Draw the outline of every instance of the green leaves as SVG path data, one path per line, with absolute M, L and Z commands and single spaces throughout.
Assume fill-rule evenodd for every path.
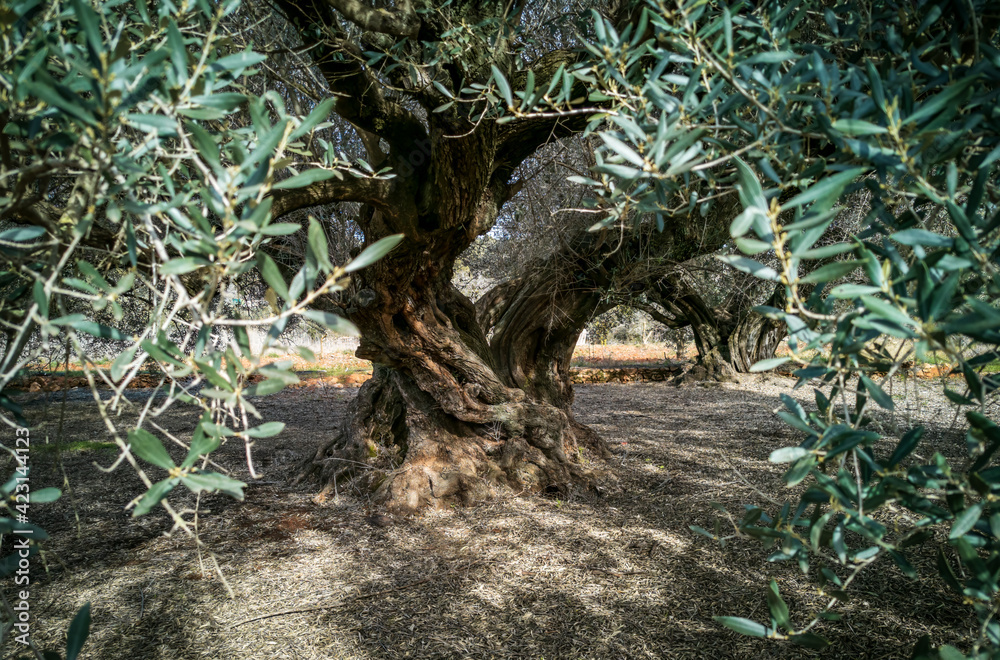
M 943 247 L 947 248 L 953 245 L 954 240 L 923 229 L 914 228 L 890 234 L 891 239 L 901 244 L 911 246 Z
M 366 248 L 354 259 L 344 267 L 345 272 L 353 272 L 370 265 L 382 258 L 404 239 L 403 234 L 397 234 L 382 238 Z
M 896 466 L 903 460 L 916 448 L 923 436 L 925 427 L 919 426 L 907 432 L 900 440 L 886 464 L 887 467 L 892 468 Z
M 90 610 L 90 602 L 83 605 L 74 617 L 70 625 L 67 636 L 66 656 L 66 660 L 76 660 L 89 635 L 91 621 Z
M 890 321 L 904 327 L 917 325 L 916 323 L 897 307 L 879 298 L 863 295 L 860 299 L 866 310 L 874 317 Z
M 744 207 L 753 207 L 766 213 L 769 209 L 769 206 L 759 181 L 750 166 L 739 158 L 733 158 L 737 171 L 738 189 L 741 202 Z
M 287 191 L 335 186 L 346 161 L 320 131 L 336 100 L 306 103 L 306 118 L 290 118 L 282 96 L 270 90 L 261 98 L 246 90 L 263 89 L 258 81 L 241 79 L 266 58 L 249 50 L 233 53 L 232 32 L 222 19 L 234 11 L 238 2 L 158 3 L 151 13 L 147 0 L 127 3 L 83 0 L 28 1 L 6 6 L 0 18 L 5 46 L 14 46 L 0 64 L 4 88 L 3 111 L 4 191 L 0 196 L 0 295 L 6 311 L 8 382 L 20 368 L 54 352 L 87 378 L 115 438 L 125 437 L 117 470 L 135 468 L 150 487 L 132 502 L 135 517 L 163 506 L 177 524 L 192 523 L 189 508 L 164 506 L 174 488 L 182 485 L 194 493 L 219 492 L 242 500 L 246 483 L 207 469 L 221 442 L 266 442 L 284 429 L 283 423 L 264 419 L 247 398 L 276 390 L 297 379 L 286 365 L 261 367 L 246 327 L 267 323 L 243 288 L 258 263 L 265 283 L 287 302 L 341 289 L 346 279 L 331 261 L 324 227 L 312 220 L 306 233 L 306 268 L 290 269 L 290 287 L 272 257 L 259 256 L 262 248 L 283 255 L 281 237 L 300 230 L 297 223 L 269 223 L 273 204 Z M 147 422 L 179 401 L 198 411 L 192 428 L 175 430 L 176 438 L 192 432 L 188 450 L 166 446 Z M 90 606 L 82 608 L 70 626 L 65 657 L 79 657 L 89 631 Z M 149 409 L 136 422 L 125 389 L 137 385 L 148 388 Z M 27 425 L 14 401 L 0 395 L 0 413 L 11 429 Z M 302 309 L 275 301 L 274 336 Z M 45 539 L 43 530 L 2 517 L 0 534 L 30 530 L 35 540 Z M 376 245 L 353 264 L 358 269 L 385 255 L 396 238 Z M 30 492 L 31 503 L 41 505 L 60 497 L 59 489 L 37 487 Z M 231 419 L 250 420 L 240 435 L 225 426 Z M 0 560 L 0 574 L 16 570 L 18 557 Z M 343 330 L 350 324 L 321 317 Z
M 512 91 L 509 83 L 504 75 L 496 65 L 491 65 L 492 77 L 502 97 L 506 103 L 508 108 L 513 108 L 514 104 Z
M 860 266 L 862 262 L 853 260 L 848 260 L 830 263 L 822 266 L 804 276 L 799 279 L 799 283 L 810 283 L 827 282 L 841 278 L 854 271 Z
M 847 135 L 858 136 L 862 136 L 878 134 L 883 134 L 887 132 L 887 128 L 862 120 L 845 118 L 832 122 L 832 128 Z
M 775 580 L 771 579 L 767 593 L 767 600 L 773 621 L 779 626 L 785 629 L 791 629 L 791 624 L 788 606 L 780 596 L 778 586 Z
M 631 147 L 614 135 L 610 133 L 601 133 L 600 137 L 604 141 L 606 145 L 623 159 L 641 168 L 645 165 L 645 160 Z
M 717 257 L 718 260 L 728 264 L 739 270 L 753 275 L 761 279 L 778 282 L 779 278 L 777 273 L 773 268 L 764 265 L 754 260 L 736 255 L 722 255 Z
M 121 341 L 126 341 L 131 338 L 116 329 L 102 324 L 90 321 L 73 323 L 73 328 L 77 331 L 92 335 L 96 337 Z
M 778 413 L 798 439 L 772 453 L 770 461 L 787 464 L 786 485 L 802 484 L 802 496 L 778 506 L 774 516 L 739 524 L 740 531 L 767 544 L 771 561 L 793 561 L 834 598 L 847 599 L 841 576 L 886 552 L 904 574 L 923 579 L 900 551 L 907 539 L 947 539 L 952 548 L 939 559 L 940 579 L 961 595 L 981 621 L 968 642 L 988 657 L 1000 651 L 1000 629 L 991 607 L 1000 588 L 1000 514 L 991 508 L 1000 486 L 1000 426 L 990 419 L 1000 388 L 994 365 L 1000 352 L 1000 234 L 993 183 L 1000 154 L 994 84 L 1000 77 L 1000 61 L 992 45 L 972 56 L 953 45 L 968 43 L 968 31 L 935 5 L 916 20 L 892 9 L 872 15 L 850 2 L 835 9 L 810 2 L 751 6 L 689 2 L 670 17 L 651 10 L 648 18 L 656 36 L 646 44 L 648 65 L 626 71 L 617 65 L 626 55 L 605 23 L 596 28 L 591 61 L 578 73 L 612 100 L 606 116 L 615 126 L 602 137 L 608 161 L 576 181 L 591 188 L 608 216 L 599 226 L 626 225 L 645 213 L 662 227 L 697 216 L 718 235 L 728 227 L 731 238 L 719 242 L 727 265 L 781 287 L 765 314 L 788 325 L 790 357 L 765 357 L 750 369 L 758 372 L 792 362 L 799 382 L 816 386 L 817 411 L 791 406 Z M 922 446 L 926 434 L 920 426 L 886 443 L 885 411 L 893 411 L 911 388 L 897 379 L 910 377 L 925 360 L 952 372 L 942 379 L 940 400 L 965 412 L 967 457 L 955 461 Z M 821 650 L 829 642 L 811 632 L 795 634 L 774 582 L 767 595 L 772 626 L 733 616 L 718 620 L 743 634 L 765 638 L 783 627 L 790 643 Z M 698 138 L 698 166 L 675 178 L 645 167 L 665 145 L 708 127 Z M 888 503 L 906 522 L 891 534 L 877 520 Z M 736 189 L 743 212 L 725 206 Z M 810 25 L 809 47 L 801 46 L 804 24 Z M 941 657 L 961 655 L 949 647 L 940 647 Z
M 278 190 L 295 189 L 303 187 L 319 182 L 341 177 L 342 175 L 335 170 L 319 169 L 310 169 L 274 184 L 271 189 Z
M 759 361 L 750 367 L 750 372 L 758 372 L 767 371 L 775 368 L 790 361 L 791 358 L 785 357 L 779 357 L 777 358 L 771 358 Z
M 242 52 L 227 56 L 214 61 L 210 66 L 213 71 L 220 72 L 226 72 L 236 75 L 243 73 L 246 69 L 261 63 L 266 60 L 266 56 L 246 50 Z
M 821 636 L 813 633 L 803 633 L 788 636 L 789 641 L 797 645 L 816 650 L 822 650 L 829 646 L 830 642 Z
M 317 125 L 328 117 L 336 102 L 336 98 L 331 97 L 319 102 L 316 106 L 291 134 L 289 138 L 292 141 L 297 140 L 312 131 Z
M 49 487 L 36 490 L 30 493 L 30 501 L 33 503 L 46 503 L 54 501 L 60 498 L 62 494 L 58 488 Z
M 167 496 L 180 481 L 180 478 L 169 478 L 156 483 L 150 487 L 144 495 L 142 495 L 133 510 L 132 517 L 138 517 L 148 513 Z
M 763 638 L 768 636 L 769 632 L 767 627 L 754 621 L 745 618 L 728 616 L 715 616 L 713 619 L 730 629 L 744 635 Z
M 243 490 L 247 484 L 215 472 L 204 472 L 200 471 L 186 475 L 181 482 L 194 493 L 207 492 L 220 492 L 242 502 L 244 498 Z
M 285 428 L 285 424 L 282 422 L 268 422 L 257 427 L 249 429 L 246 432 L 247 436 L 253 438 L 265 438 L 272 437 L 280 433 Z
M 204 266 L 211 265 L 205 259 L 196 257 L 182 257 L 169 260 L 162 265 L 160 269 L 161 273 L 165 275 L 183 275 L 194 271 Z
M 32 226 L 26 227 L 17 227 L 5 230 L 0 233 L 0 243 L 25 243 L 45 235 L 46 231 L 43 227 Z
M 801 207 L 810 204 L 823 208 L 827 208 L 837 201 L 846 186 L 863 172 L 865 168 L 855 167 L 820 179 L 787 202 L 782 204 L 782 208 L 788 209 Z
M 786 447 L 773 451 L 769 457 L 769 461 L 773 463 L 786 463 L 795 461 L 811 453 L 809 450 L 801 447 Z
M 333 332 L 341 335 L 352 336 L 360 336 L 360 332 L 354 324 L 338 315 L 319 310 L 308 310 L 302 315 L 306 318 L 324 326 Z
M 286 300 L 290 299 L 288 288 L 281 274 L 277 265 L 271 257 L 264 252 L 260 252 L 257 256 L 257 261 L 260 274 L 266 283 L 274 290 L 277 295 Z
M 890 396 L 883 391 L 882 388 L 865 375 L 860 375 L 859 377 L 862 384 L 878 405 L 885 409 L 890 410 L 894 410 L 894 404 Z
M 206 456 L 217 449 L 221 443 L 221 437 L 215 433 L 210 433 L 206 430 L 206 426 L 211 423 L 211 416 L 207 411 L 203 415 L 193 434 L 188 453 L 181 465 L 182 468 L 189 468 L 193 466 L 201 456 Z
M 983 503 L 976 503 L 962 511 L 956 516 L 950 531 L 949 536 L 949 540 L 957 540 L 969 532 L 979 520 L 983 512 Z
M 143 429 L 135 429 L 127 433 L 131 452 L 146 461 L 166 470 L 174 469 L 175 465 L 158 438 Z

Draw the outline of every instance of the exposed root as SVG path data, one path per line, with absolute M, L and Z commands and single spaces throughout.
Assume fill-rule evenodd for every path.
M 440 508 L 455 504 L 467 505 L 495 498 L 503 489 L 518 492 L 566 492 L 573 486 L 595 486 L 599 473 L 580 464 L 582 449 L 602 460 L 611 454 L 596 433 L 575 421 L 569 413 L 547 403 L 516 401 L 494 406 L 495 420 L 488 424 L 464 422 L 442 411 L 432 397 L 399 371 L 377 370 L 375 376 L 362 387 L 350 408 L 341 431 L 317 450 L 299 469 L 295 484 L 318 476 L 322 488 L 314 499 L 319 503 L 346 487 L 367 490 L 390 511 L 406 514 L 426 508 Z
M 675 379 L 676 385 L 683 385 L 706 381 L 725 382 L 738 382 L 737 373 L 733 366 L 720 354 L 718 350 L 714 350 L 700 358 L 698 362 Z

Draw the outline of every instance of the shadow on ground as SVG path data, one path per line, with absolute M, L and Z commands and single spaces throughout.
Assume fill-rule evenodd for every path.
M 264 482 L 250 486 L 243 504 L 219 496 L 202 500 L 199 527 L 206 549 L 200 553 L 182 534 L 165 537 L 170 521 L 161 513 L 134 520 L 122 507 L 142 490 L 136 477 L 122 468 L 109 476 L 92 465 L 112 463 L 114 453 L 89 451 L 64 454 L 84 534 L 77 538 L 75 513 L 68 498 L 47 507 L 37 521 L 53 533 L 50 573 L 34 568 L 35 640 L 56 647 L 77 607 L 91 601 L 94 631 L 82 657 L 105 660 L 225 658 L 678 658 L 905 657 L 920 634 L 959 644 L 974 626 L 956 599 L 933 587 L 917 589 L 891 566 L 876 567 L 856 586 L 856 598 L 841 609 L 850 623 L 825 623 L 820 629 L 835 645 L 823 653 L 739 636 L 720 627 L 711 617 L 732 614 L 767 621 L 765 585 L 774 576 L 800 623 L 822 602 L 808 581 L 795 567 L 765 563 L 767 552 L 752 540 L 735 540 L 724 548 L 688 530 L 690 524 L 711 528 L 716 515 L 711 501 L 740 512 L 743 504 L 784 497 L 779 468 L 766 461 L 770 451 L 798 440 L 771 412 L 790 382 L 753 380 L 735 386 L 678 388 L 660 384 L 578 386 L 576 413 L 609 441 L 619 484 L 604 495 L 579 492 L 564 499 L 512 496 L 480 507 L 434 512 L 408 521 L 381 518 L 363 499 L 346 494 L 322 507 L 311 504 L 308 491 L 289 488 L 285 480 L 295 461 L 333 429 L 352 391 L 298 391 L 276 396 L 260 407 L 267 419 L 287 422 L 287 431 L 256 451 Z M 72 439 L 105 439 L 99 420 L 72 406 Z M 62 482 L 50 451 L 36 460 L 35 488 Z M 195 420 L 191 410 L 174 412 L 164 423 L 180 436 Z M 243 447 L 226 447 L 220 462 L 237 466 Z M 924 575 L 934 575 L 933 556 L 911 558 Z M 39 442 L 51 424 L 43 424 L 33 438 Z M 214 569 L 216 560 L 234 597 Z M 940 442 L 959 444 L 945 433 Z

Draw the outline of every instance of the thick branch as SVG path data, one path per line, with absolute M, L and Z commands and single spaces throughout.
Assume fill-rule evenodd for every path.
M 361 129 L 385 139 L 401 159 L 405 158 L 414 151 L 418 142 L 426 139 L 426 132 L 423 125 L 415 115 L 401 105 L 385 98 L 381 84 L 364 63 L 368 60 L 357 44 L 343 39 L 331 38 L 327 30 L 316 31 L 311 28 L 317 24 L 325 25 L 322 17 L 313 7 L 300 5 L 296 0 L 277 0 L 277 4 L 293 24 L 300 30 L 305 44 L 318 46 L 313 52 L 313 59 L 337 100 L 334 111 L 346 120 Z M 385 11 L 371 9 L 357 0 L 328 0 L 332 6 L 341 11 L 345 17 L 354 22 L 347 12 L 351 7 L 381 15 Z M 310 38 L 305 35 L 317 35 Z
M 672 329 L 678 329 L 686 327 L 690 325 L 690 321 L 684 317 L 672 318 L 661 311 L 654 305 L 638 301 L 631 301 L 628 305 L 646 313 L 656 321 Z
M 365 31 L 377 32 L 399 37 L 405 37 L 416 36 L 420 26 L 420 22 L 417 16 L 409 7 L 409 2 L 401 3 L 402 8 L 392 11 L 385 9 L 376 9 L 359 0 L 326 0 L 327 3 L 341 13 L 345 18 Z
M 276 219 L 298 209 L 339 202 L 354 202 L 367 203 L 377 207 L 385 213 L 406 212 L 399 205 L 391 203 L 391 181 L 386 179 L 364 178 L 348 178 L 339 180 L 333 179 L 314 183 L 302 188 L 273 192 L 272 216 Z
M 522 285 L 524 278 L 517 277 L 499 284 L 482 295 L 475 303 L 477 321 L 485 333 L 489 333 Z

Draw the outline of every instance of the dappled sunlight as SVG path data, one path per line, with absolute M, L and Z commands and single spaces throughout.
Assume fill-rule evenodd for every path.
M 128 474 L 112 487 L 89 463 L 98 455 L 86 450 L 67 457 L 81 498 L 101 492 L 83 513 L 90 529 L 102 529 L 102 536 L 75 543 L 67 525 L 68 502 L 51 512 L 57 534 L 53 548 L 72 570 L 55 568 L 37 589 L 54 603 L 37 638 L 58 638 L 81 603 L 93 602 L 94 630 L 88 647 L 102 659 L 289 658 L 299 659 L 416 657 L 757 658 L 802 657 L 799 649 L 736 635 L 719 627 L 713 615 L 767 617 L 763 585 L 774 576 L 797 618 L 804 621 L 823 600 L 795 566 L 765 563 L 767 551 L 751 539 L 732 539 L 724 548 L 687 528 L 695 524 L 711 530 L 717 514 L 709 505 L 717 501 L 733 513 L 781 494 L 781 467 L 767 462 L 770 451 L 798 440 L 771 412 L 791 381 L 768 385 L 750 378 L 743 384 L 707 388 L 641 384 L 577 387 L 576 417 L 602 434 L 613 454 L 607 465 L 618 480 L 607 483 L 604 495 L 578 489 L 550 497 L 506 495 L 476 507 L 451 507 L 408 519 L 384 516 L 363 497 L 343 492 L 321 507 L 311 503 L 311 491 L 290 489 L 283 481 L 293 463 L 336 426 L 336 419 L 313 413 L 316 403 L 302 390 L 282 394 L 260 405 L 267 418 L 289 422 L 285 435 L 260 441 L 255 451 L 267 481 L 249 487 L 243 504 L 216 495 L 204 499 L 199 529 L 235 596 L 230 600 L 207 551 L 201 556 L 183 535 L 163 538 L 168 519 L 156 513 L 134 520 L 119 509 L 141 486 Z M 955 639 L 963 628 L 948 595 L 932 588 L 913 596 L 909 581 L 890 569 L 860 586 L 864 597 L 843 607 L 851 626 L 822 625 L 844 657 L 889 655 L 927 631 L 942 639 Z M 81 439 L 100 436 L 98 420 L 80 415 L 78 428 Z M 164 422 L 182 437 L 192 420 L 180 410 Z M 225 446 L 222 455 L 238 460 L 240 446 Z M 853 632 L 864 628 L 865 647 Z

